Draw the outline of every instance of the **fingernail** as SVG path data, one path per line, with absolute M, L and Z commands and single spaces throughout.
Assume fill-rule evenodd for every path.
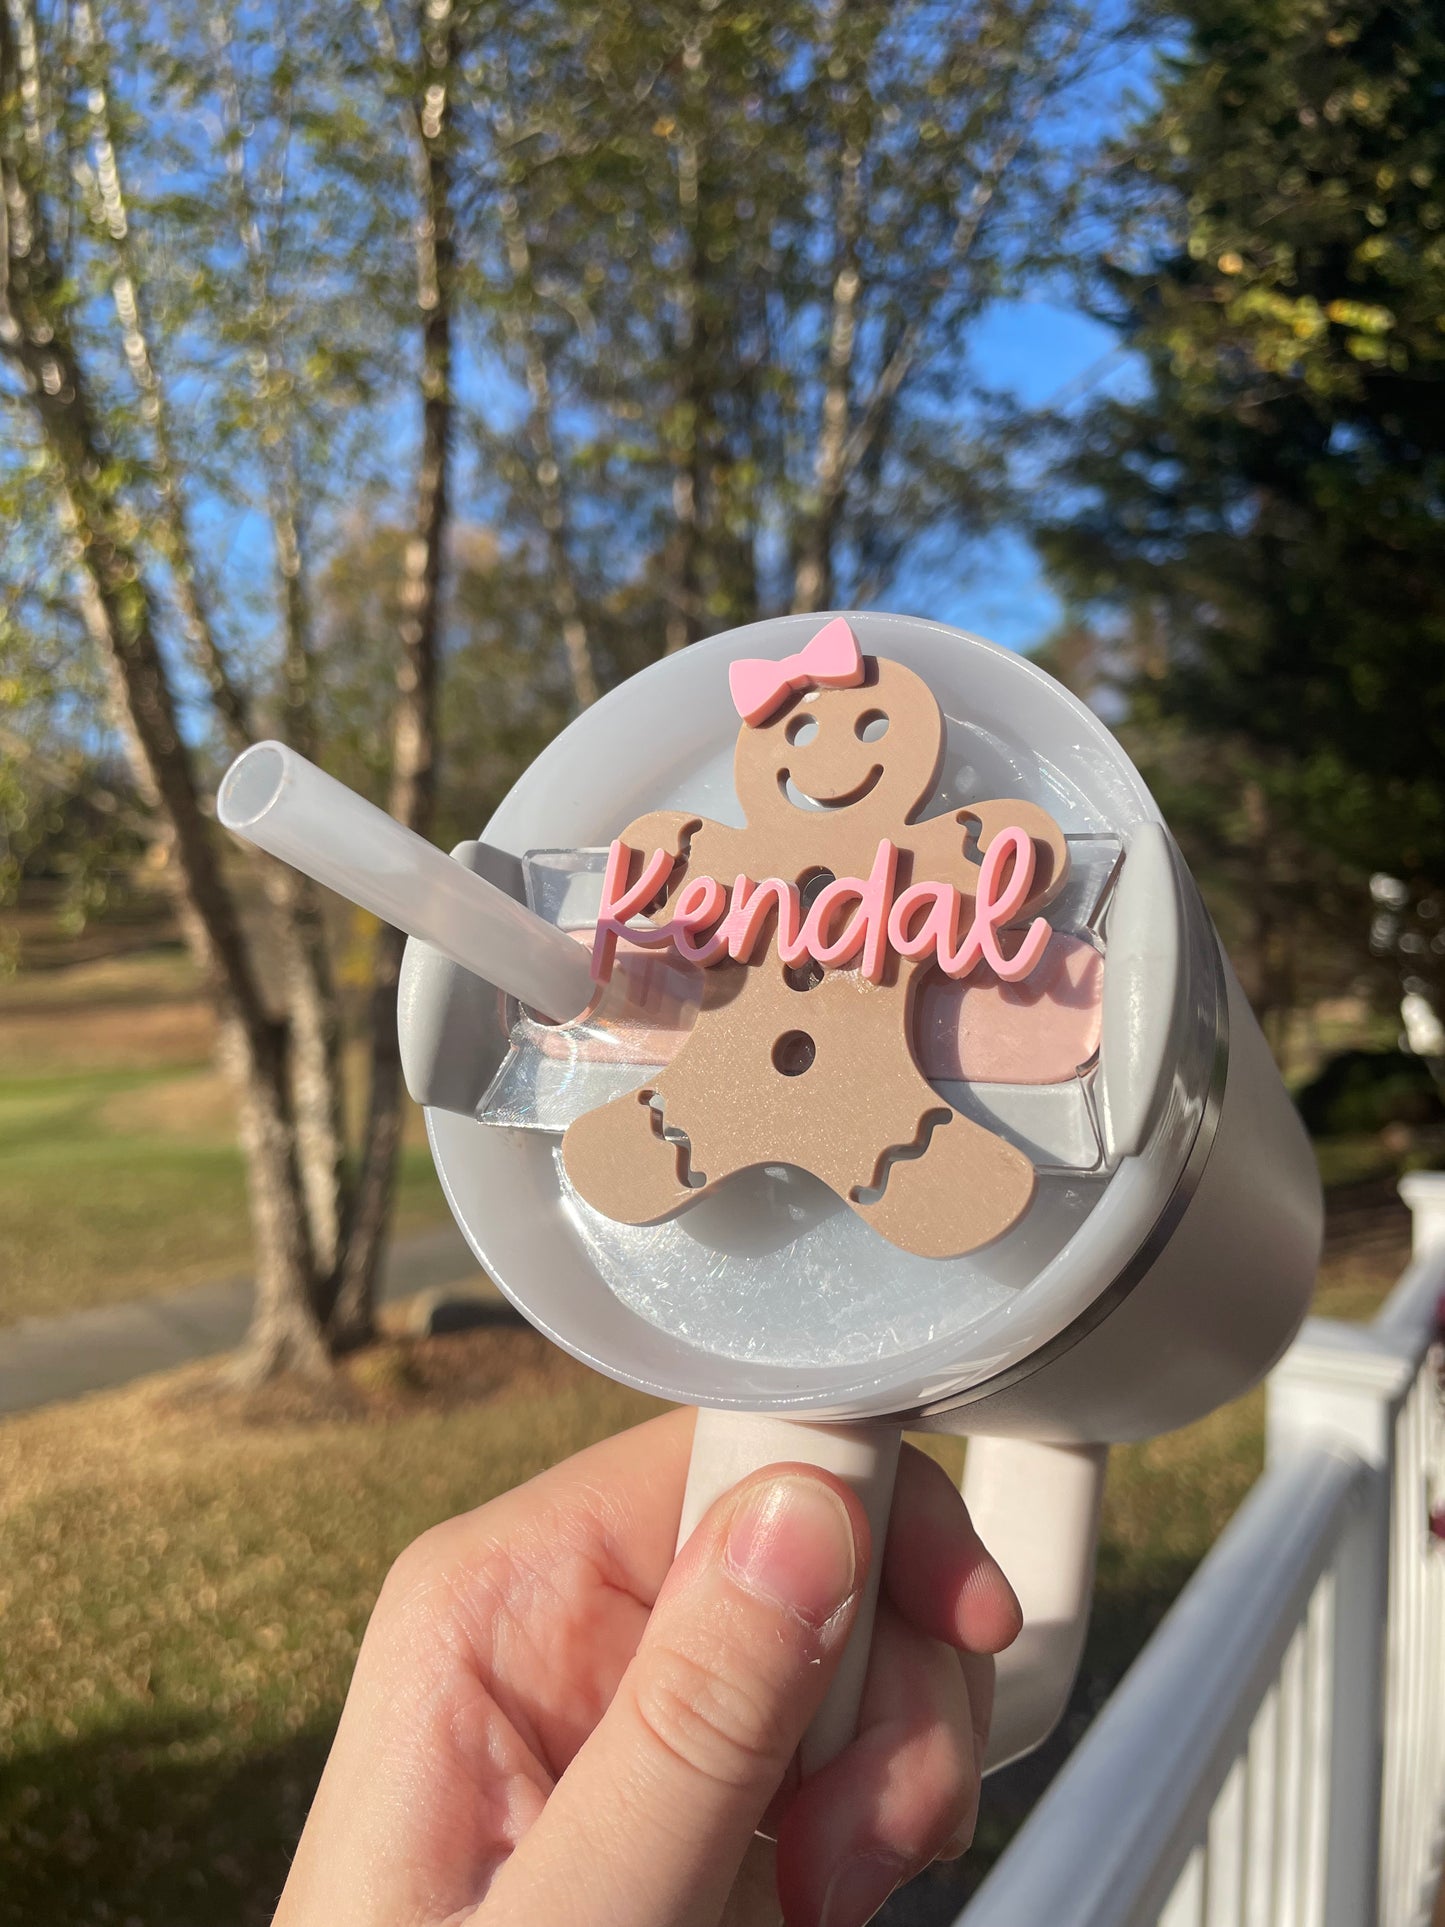
M 743 1499 L 728 1531 L 726 1561 L 735 1579 L 751 1592 L 784 1607 L 815 1627 L 827 1623 L 854 1591 L 856 1558 L 852 1523 L 842 1499 L 819 1479 L 786 1475 L 754 1488 Z
M 864 1927 L 908 1876 L 910 1869 L 905 1863 L 889 1855 L 867 1853 L 850 1858 L 836 1871 L 827 1888 L 818 1927 Z

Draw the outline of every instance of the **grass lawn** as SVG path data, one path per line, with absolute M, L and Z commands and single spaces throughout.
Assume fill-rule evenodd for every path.
M 244 1179 L 229 1088 L 211 1063 L 212 1020 L 183 954 L 157 948 L 21 976 L 0 984 L 0 1324 L 163 1291 L 249 1268 L 249 1240 Z M 403 1228 L 441 1219 L 446 1211 L 415 1112 L 409 1120 L 398 1202 L 398 1222 Z
M 206 1927 L 269 1921 L 378 1584 L 395 1553 L 431 1522 L 489 1497 L 655 1408 L 573 1363 L 527 1329 L 504 1328 L 360 1355 L 348 1367 L 366 1417 L 322 1416 L 273 1398 L 264 1408 L 202 1394 L 216 1368 L 198 1367 L 0 1425 L 0 1923 L 29 1927 L 100 1921 Z
M 654 1408 L 558 1354 L 528 1329 L 505 1327 L 420 1343 L 396 1341 L 348 1363 L 350 1416 L 318 1410 L 283 1392 L 251 1406 L 215 1392 L 215 1367 L 198 1367 L 0 1425 L 0 1927 L 103 1921 L 160 1927 L 252 1927 L 268 1920 L 331 1733 L 370 1606 L 391 1557 L 428 1523 L 483 1500 Z M 891 1906 L 891 1927 L 929 1927 L 951 1919 L 1258 1474 L 1263 1402 L 1258 1393 L 1190 1429 L 1113 1456 L 1093 1630 L 1078 1691 L 1061 1736 L 1039 1757 L 991 1781 L 978 1849 L 962 1867 L 928 1875 Z M 1325 1271 L 1319 1309 L 1354 1316 L 1375 1305 L 1403 1262 L 1403 1217 L 1379 1202 L 1346 1213 Z M 962 1444 L 946 1439 L 930 1446 L 956 1472 Z

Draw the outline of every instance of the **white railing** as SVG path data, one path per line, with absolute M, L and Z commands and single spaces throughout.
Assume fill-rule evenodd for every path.
M 1269 1381 L 1267 1469 L 956 1927 L 1428 1927 L 1445 1859 L 1445 1544 L 1431 1537 L 1430 1511 L 1445 1504 L 1445 1418 L 1435 1320 L 1445 1281 L 1445 1174 L 1416 1174 L 1401 1186 L 1415 1219 L 1415 1258 L 1371 1326 L 1310 1320 Z

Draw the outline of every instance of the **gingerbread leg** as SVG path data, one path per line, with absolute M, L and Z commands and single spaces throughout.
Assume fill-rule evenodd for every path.
M 938 1109 L 925 1116 L 916 1146 L 896 1147 L 882 1158 L 870 1184 L 854 1187 L 848 1201 L 861 1216 L 891 1242 L 927 1257 L 956 1257 L 983 1246 L 1003 1234 L 1025 1212 L 1035 1189 L 1035 1172 L 1029 1158 L 1006 1141 L 962 1116 Z
M 628 1224 L 650 1224 L 667 1219 L 699 1196 L 699 1188 L 689 1182 L 690 1162 L 688 1145 L 664 1134 L 662 1115 L 651 1105 L 651 1088 L 629 1093 L 575 1119 L 564 1134 L 562 1150 L 566 1174 L 582 1198 L 609 1218 Z

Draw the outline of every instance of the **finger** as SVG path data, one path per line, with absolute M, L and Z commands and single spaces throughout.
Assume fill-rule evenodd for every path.
M 742 1484 L 713 1507 L 676 1561 L 609 1710 L 558 1783 L 541 1817 L 498 1876 L 486 1901 L 486 1926 L 590 1927 L 603 1919 L 612 1927 L 715 1927 L 754 1831 L 837 1667 L 870 1559 L 867 1522 L 854 1495 L 811 1467 L 772 1468 Z
M 390 1571 L 366 1634 L 336 1739 L 291 1872 L 278 1921 L 344 1917 L 350 1923 L 450 1917 L 471 1903 L 542 1811 L 557 1775 L 601 1717 L 633 1653 L 672 1555 L 691 1445 L 692 1413 L 680 1411 L 603 1442 L 484 1507 L 433 1528 L 408 1547 Z M 598 1575 L 624 1596 L 598 1615 Z
M 995 1654 L 1009 1645 L 1019 1632 L 1023 1618 L 1013 1588 L 975 1531 L 959 1490 L 936 1462 L 907 1444 L 902 1451 L 884 1556 L 883 1587 L 902 1615 L 930 1637 L 963 1650 Z
M 805 1781 L 782 1819 L 779 1834 L 779 1890 L 788 1927 L 862 1927 L 895 1889 L 971 1830 L 977 1807 L 981 1757 L 964 1670 L 952 1649 L 921 1634 L 884 1601 L 879 1608 L 858 1737 L 838 1758 Z
M 996 1666 L 992 1655 L 963 1653 L 956 1655 L 966 1684 L 974 1746 L 974 1759 L 978 1770 L 980 1789 L 990 1730 L 996 1687 Z M 964 1820 L 937 1857 L 941 1859 L 955 1859 L 965 1852 L 973 1845 L 979 1812 L 979 1800 L 976 1796 Z
M 672 1563 L 689 1462 L 695 1411 L 683 1407 L 603 1440 L 484 1505 L 431 1528 L 418 1543 L 428 1554 L 424 1564 L 464 1574 L 481 1564 L 498 1544 L 536 1543 L 554 1556 L 584 1537 L 591 1557 L 600 1551 L 608 1562 L 608 1581 L 650 1607 Z

